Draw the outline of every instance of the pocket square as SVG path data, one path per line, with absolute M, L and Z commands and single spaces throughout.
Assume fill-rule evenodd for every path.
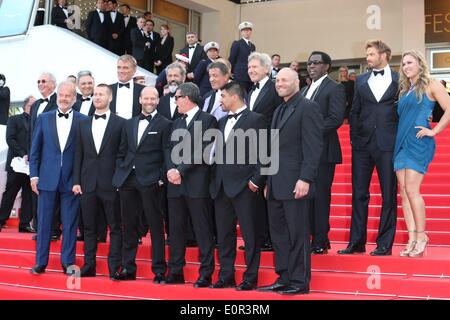
M 148 132 L 148 134 L 157 134 L 159 132 Z

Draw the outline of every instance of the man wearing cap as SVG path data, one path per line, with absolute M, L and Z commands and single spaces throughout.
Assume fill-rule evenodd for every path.
M 195 69 L 193 82 L 198 85 L 200 89 L 200 93 L 203 97 L 207 93 L 212 90 L 212 88 L 209 79 L 209 75 L 207 69 L 207 67 L 219 57 L 219 53 L 220 47 L 217 42 L 210 42 L 205 45 L 204 50 L 207 54 L 208 58 L 200 62 Z
M 200 45 L 197 34 L 191 31 L 186 34 L 186 40 L 188 45 L 184 48 L 180 50 L 180 54 L 184 54 L 188 57 L 189 61 L 189 65 L 187 71 L 187 77 L 190 81 L 194 78 L 193 73 L 198 64 L 201 60 L 208 59 L 205 52 L 203 46 Z
M 166 68 L 159 74 L 156 80 L 155 87 L 158 91 L 161 98 L 163 96 L 163 92 L 164 86 L 168 84 L 167 79 L 167 68 Z M 189 59 L 186 54 L 175 54 L 175 58 L 177 63 L 178 63 L 182 66 L 187 70 L 189 65 Z
M 243 22 L 239 25 L 239 29 L 241 33 L 242 39 L 233 42 L 231 47 L 229 60 L 232 66 L 232 72 L 236 81 L 240 83 L 245 89 L 248 92 L 252 85 L 252 83 L 248 75 L 247 68 L 248 70 L 248 58 L 250 54 L 257 50 L 255 46 L 250 40 L 252 34 L 253 24 L 249 22 Z

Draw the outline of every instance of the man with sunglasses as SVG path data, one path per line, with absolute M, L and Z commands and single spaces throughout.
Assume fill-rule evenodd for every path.
M 323 146 L 319 168 L 316 183 L 316 196 L 312 201 L 310 208 L 310 221 L 312 238 L 311 251 L 314 254 L 326 254 L 330 248 L 330 242 L 328 238 L 328 233 L 330 229 L 329 221 L 331 197 L 331 188 L 334 177 L 336 163 L 342 163 L 342 154 L 337 129 L 342 125 L 344 117 L 346 104 L 345 88 L 340 84 L 331 79 L 328 74 L 331 68 L 331 58 L 327 53 L 318 51 L 313 51 L 310 56 L 307 63 L 307 71 L 312 80 L 311 84 L 301 90 L 301 94 L 307 98 L 318 103 L 324 120 L 323 142 Z

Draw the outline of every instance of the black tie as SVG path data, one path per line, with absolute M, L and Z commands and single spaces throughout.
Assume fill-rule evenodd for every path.
M 280 106 L 280 110 L 277 120 L 277 126 L 279 125 L 282 120 L 287 107 L 287 105 L 288 104 L 284 103 Z
M 124 86 L 128 88 L 129 90 L 130 86 L 130 83 L 119 83 L 119 88 L 123 87 Z
M 208 106 L 206 113 L 207 111 L 207 113 L 211 113 L 211 112 L 213 108 L 215 103 L 216 95 L 217 92 L 214 90 L 212 95 L 211 96 Z
M 99 119 L 100 118 L 104 119 L 105 121 L 106 119 L 106 114 L 99 115 L 95 114 L 94 115 L 95 120 Z
M 194 46 L 189 46 L 189 49 L 194 49 L 196 47 Z
M 258 82 L 254 84 L 252 88 L 252 90 L 255 90 L 260 88 L 260 86 L 259 82 Z
M 59 118 L 64 117 L 66 119 L 70 118 L 69 117 L 69 115 L 70 111 L 69 113 L 65 113 L 65 114 L 61 112 L 58 112 L 58 116 Z
M 384 68 L 383 70 L 377 71 L 374 70 L 374 72 L 373 70 L 374 76 L 378 76 L 376 75 L 381 74 L 381 76 L 384 76 Z
M 149 122 L 151 121 L 152 117 L 153 116 L 149 115 L 147 116 L 141 113 L 139 117 L 140 120 L 147 120 Z
M 41 103 L 47 102 L 48 104 L 49 100 L 48 98 L 44 98 L 46 99 L 41 99 Z
M 181 124 L 182 129 L 183 128 L 187 128 L 187 120 L 186 120 L 188 116 L 187 114 L 181 114 L 180 117 L 182 126 Z
M 129 16 L 128 15 L 124 15 L 124 18 L 128 18 Z
M 85 98 L 82 98 L 81 100 L 82 102 L 89 101 L 92 99 L 89 97 Z
M 237 119 L 244 111 L 244 110 L 238 113 L 232 114 L 228 114 L 228 117 L 227 115 L 228 119 L 229 119 L 233 118 L 237 120 Z

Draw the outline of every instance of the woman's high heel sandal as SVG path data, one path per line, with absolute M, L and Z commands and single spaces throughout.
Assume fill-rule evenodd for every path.
M 426 248 L 429 241 L 429 240 L 428 236 L 426 239 L 418 240 L 416 242 L 415 248 L 409 253 L 409 257 L 421 257 L 425 254 L 426 256 Z M 418 233 L 425 233 L 425 231 L 415 231 Z
M 414 249 L 417 241 L 415 240 L 409 240 L 404 250 L 401 251 L 400 254 L 401 257 L 408 257 L 409 255 Z M 408 232 L 415 233 L 416 233 L 416 230 L 411 230 L 413 231 L 408 230 Z

